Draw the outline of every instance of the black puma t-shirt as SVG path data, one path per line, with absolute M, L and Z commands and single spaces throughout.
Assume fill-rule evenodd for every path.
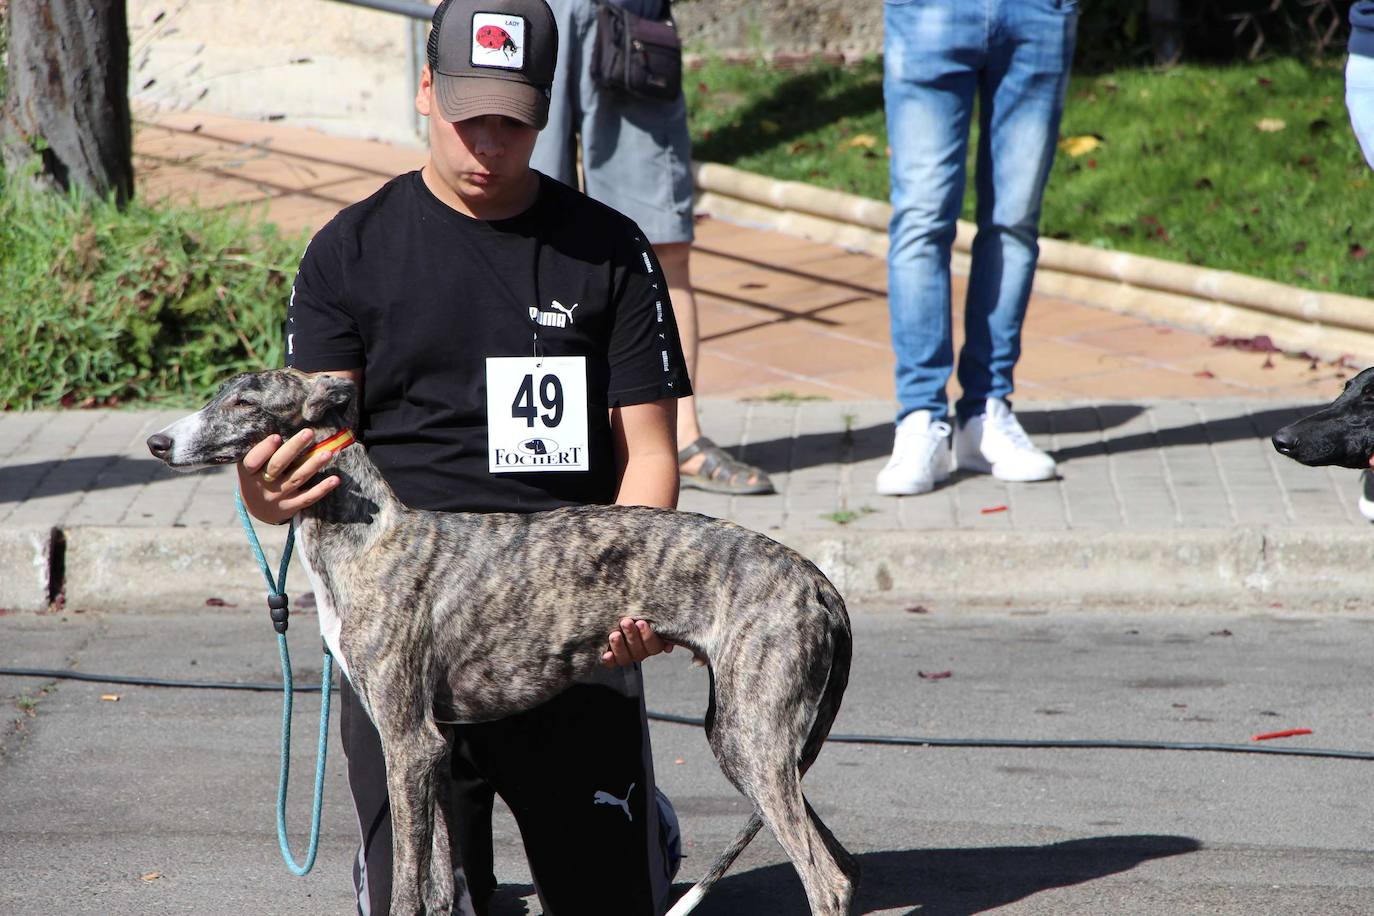
M 542 174 L 538 198 L 528 211 L 507 220 L 481 221 L 462 215 L 435 198 L 418 171 L 396 177 L 368 199 L 343 210 L 313 238 L 301 262 L 287 313 L 287 364 L 307 372 L 361 369 L 364 375 L 359 436 L 400 500 L 413 508 L 446 511 L 534 511 L 614 500 L 615 472 L 608 409 L 691 394 L 666 284 L 650 246 L 631 219 Z M 587 471 L 490 473 L 487 449 L 486 358 L 537 355 L 543 356 L 585 356 L 589 445 Z

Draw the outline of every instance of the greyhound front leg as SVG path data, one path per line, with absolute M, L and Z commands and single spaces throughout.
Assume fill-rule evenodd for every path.
M 452 883 L 447 856 L 438 862 L 434 860 L 436 783 L 439 765 L 445 759 L 447 747 L 444 739 L 432 722 L 427 722 L 408 734 L 380 729 L 386 765 L 393 834 L 393 871 L 391 916 L 420 916 L 424 913 L 449 916 L 452 903 Z M 446 831 L 442 843 L 447 845 Z
M 436 901 L 452 900 L 452 916 L 476 916 L 476 909 L 472 902 L 464 870 L 451 847 L 450 838 L 455 829 L 452 823 L 452 809 L 449 802 L 451 782 L 451 748 L 441 762 L 434 784 L 435 791 L 433 805 L 434 822 L 431 876 L 431 888 L 426 891 L 426 904 L 433 911 L 438 911 Z M 445 729 L 446 739 L 451 739 L 451 734 Z M 444 868 L 445 863 L 450 863 L 451 871 Z

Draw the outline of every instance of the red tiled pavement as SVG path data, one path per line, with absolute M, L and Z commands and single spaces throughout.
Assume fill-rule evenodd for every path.
M 699 394 L 718 397 L 823 397 L 835 399 L 893 398 L 892 357 L 888 336 L 885 264 L 881 259 L 703 216 L 698 222 L 692 269 L 698 305 L 702 352 L 696 383 Z M 331 136 L 315 131 L 200 113 L 174 113 L 139 122 L 134 142 L 140 194 L 215 207 L 250 206 L 288 232 L 318 228 L 342 207 L 366 196 L 395 174 L 421 165 L 426 155 L 422 149 Z M 1217 348 L 1204 334 L 1121 315 L 1097 304 L 1036 294 L 1030 305 L 1017 377 L 1017 400 L 1270 397 L 1282 399 L 1321 399 L 1336 390 L 1340 369 L 1302 359 Z M 959 343 L 965 277 L 954 276 L 956 347 Z

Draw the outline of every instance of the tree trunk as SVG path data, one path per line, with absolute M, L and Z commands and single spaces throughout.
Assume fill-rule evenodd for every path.
M 103 196 L 113 194 L 122 206 L 133 193 L 132 136 L 128 92 L 129 41 L 124 0 L 9 0 L 8 91 L 0 124 L 0 145 L 8 171 L 22 169 L 35 154 L 41 156 L 41 178 L 64 188 L 76 186 Z

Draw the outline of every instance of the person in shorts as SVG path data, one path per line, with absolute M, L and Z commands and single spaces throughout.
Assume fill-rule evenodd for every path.
M 646 232 L 662 267 L 676 310 L 690 378 L 697 382 L 698 320 L 690 273 L 690 249 L 694 237 L 693 186 L 686 103 L 681 93 L 672 101 L 645 100 L 598 86 L 591 76 L 592 51 L 595 44 L 598 0 L 549 0 L 562 36 L 547 126 L 541 133 L 531 161 L 533 167 L 630 217 Z M 679 402 L 677 425 L 682 486 L 740 495 L 773 493 L 775 488 L 765 472 L 735 458 L 702 434 L 694 396 Z M 667 0 L 609 0 L 636 16 L 664 20 L 670 15 Z
M 351 377 L 361 390 L 359 439 L 401 501 L 415 509 L 459 512 L 532 512 L 572 505 L 617 503 L 673 507 L 678 494 L 675 403 L 692 393 L 665 279 L 644 232 L 627 217 L 530 168 L 530 154 L 547 115 L 559 36 L 545 0 L 445 0 L 436 10 L 415 106 L 429 118 L 430 155 L 424 168 L 394 178 L 369 198 L 345 209 L 314 236 L 300 264 L 287 313 L 287 363 L 303 371 Z M 485 913 L 495 886 L 491 818 L 494 794 L 500 794 L 516 818 L 544 913 L 654 915 L 664 911 L 678 854 L 670 809 L 656 790 L 638 661 L 669 648 L 645 622 L 626 619 L 609 638 L 600 681 L 576 686 L 537 708 L 496 722 L 451 724 L 453 852 L 479 913 Z M 341 681 L 341 732 L 361 840 L 353 872 L 359 914 L 386 914 L 391 900 L 391 826 L 384 764 L 377 732 L 345 677 Z M 263 521 L 281 523 L 337 487 L 338 477 L 316 478 L 328 456 L 305 458 L 314 432 L 306 429 L 286 443 L 273 436 L 250 451 L 238 469 L 248 511 Z M 562 443 L 535 471 L 506 472 L 497 447 L 527 437 L 537 416 L 539 436 Z

